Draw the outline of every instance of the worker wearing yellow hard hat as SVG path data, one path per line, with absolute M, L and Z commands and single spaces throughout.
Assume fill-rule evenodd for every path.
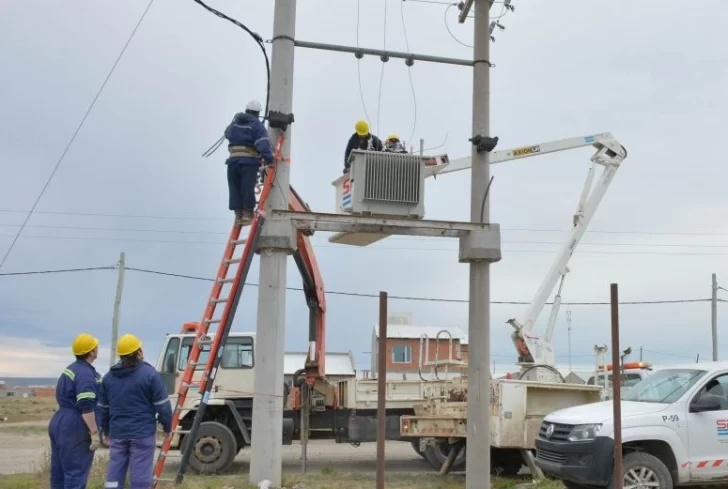
M 147 488 L 151 487 L 153 482 L 153 466 L 156 443 L 157 420 L 161 424 L 165 433 L 171 433 L 172 410 L 167 391 L 161 376 L 152 365 L 144 361 L 142 343 L 135 335 L 125 334 L 117 340 L 117 352 L 121 360 L 103 377 L 99 405 L 101 409 L 101 428 L 108 440 L 109 450 L 109 462 L 105 487 L 125 488 L 127 468 L 130 468 L 130 487 Z
M 354 127 L 355 131 L 350 138 L 345 151 L 344 174 L 348 173 L 350 169 L 350 163 L 349 158 L 351 151 L 356 149 L 370 151 L 383 151 L 383 145 L 380 139 L 376 136 L 371 134 L 368 122 L 364 120 L 360 120 L 355 123 Z
M 386 138 L 384 145 L 384 151 L 390 152 L 403 153 L 407 153 L 404 143 L 400 140 L 399 136 L 395 134 L 391 134 Z
M 93 462 L 94 452 L 101 444 L 97 420 L 97 399 L 101 378 L 92 365 L 98 356 L 98 339 L 84 332 L 74 339 L 71 349 L 76 360 L 65 368 L 60 375 L 56 388 L 56 398 L 59 408 L 53 416 L 49 425 L 49 433 L 51 449 L 51 464 L 50 485 L 51 489 L 84 489 L 87 484 L 88 475 Z

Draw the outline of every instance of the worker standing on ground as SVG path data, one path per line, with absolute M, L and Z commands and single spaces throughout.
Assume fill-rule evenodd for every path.
M 275 159 L 265 126 L 259 119 L 261 108 L 260 101 L 252 100 L 247 104 L 245 112 L 236 114 L 233 120 L 225 130 L 225 136 L 229 142 L 228 149 L 231 156 L 226 160 L 229 191 L 229 209 L 235 211 L 236 224 L 246 224 L 252 221 L 254 211 L 256 203 L 255 190 L 261 159 L 267 164 L 273 164 Z
M 146 489 L 151 487 L 153 482 L 153 464 L 156 445 L 157 417 L 166 435 L 171 432 L 172 409 L 163 380 L 155 368 L 143 360 L 142 342 L 133 335 L 127 334 L 118 339 L 117 352 L 121 360 L 103 377 L 99 403 L 101 410 L 101 427 L 111 451 L 105 487 L 125 488 L 127 470 L 130 470 L 130 489 Z
M 355 132 L 349 139 L 345 152 L 344 167 L 344 174 L 348 173 L 350 169 L 350 165 L 349 158 L 351 151 L 355 149 L 373 151 L 383 151 L 383 146 L 381 140 L 376 136 L 370 133 L 369 123 L 363 120 L 359 120 L 355 125 Z
M 92 365 L 98 356 L 98 339 L 84 332 L 75 338 L 72 345 L 72 351 L 77 359 L 62 371 L 56 386 L 56 398 L 59 408 L 53 416 L 49 424 L 49 432 L 51 448 L 51 462 L 50 489 L 86 489 L 89 472 L 93 463 L 94 451 L 101 445 L 97 425 L 97 397 L 101 378 Z

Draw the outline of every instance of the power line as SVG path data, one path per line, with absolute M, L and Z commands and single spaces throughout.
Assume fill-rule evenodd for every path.
M 210 282 L 215 282 L 213 278 L 141 268 L 127 266 L 124 270 L 170 277 Z M 0 276 L 42 274 L 98 270 L 112 270 L 117 268 L 115 265 L 106 267 L 94 267 L 74 269 L 33 271 L 29 272 L 1 273 Z M 674 300 L 630 301 L 619 302 L 622 305 L 641 305 L 710 302 L 712 299 L 679 299 Z M 411 296 L 389 295 L 391 299 L 428 302 L 459 303 L 468 303 L 468 299 L 457 299 Z M 344 291 L 326 290 L 326 295 L 332 295 L 367 298 L 379 298 L 378 294 Z M 579 305 L 584 306 L 609 305 L 609 302 L 567 302 L 570 306 Z M 494 304 L 509 305 L 526 305 L 531 303 L 524 301 L 490 301 Z M 297 291 L 304 291 L 302 287 L 287 287 L 286 290 Z M 245 283 L 246 286 L 258 287 L 258 283 Z M 547 305 L 553 304 L 547 301 Z
M 51 211 L 33 211 L 34 215 L 42 214 L 53 215 L 79 216 L 90 217 L 107 217 L 141 219 L 209 221 L 219 221 L 229 223 L 231 219 L 218 217 L 202 216 L 198 217 L 192 216 L 169 216 L 130 214 L 108 213 L 76 212 Z M 641 235 L 668 236 L 720 236 L 724 237 L 728 236 L 728 232 L 694 232 L 672 231 L 639 231 L 617 230 L 589 230 L 588 233 L 595 234 L 618 234 Z M 571 229 L 535 228 L 501 228 L 501 231 L 520 232 L 535 232 L 564 233 L 571 232 Z M 26 210 L 8 209 L 0 209 L 0 212 L 24 214 L 31 212 Z
M 363 89 L 361 77 L 361 58 L 357 58 L 357 72 L 359 92 L 363 110 L 368 124 L 371 126 L 371 121 L 368 115 Z M 361 18 L 360 11 L 360 1 L 362 0 L 357 0 L 357 7 L 356 30 L 356 45 L 358 49 L 360 46 L 359 36 L 360 30 L 360 22 Z
M 386 63 L 382 58 L 379 86 L 378 96 L 377 101 L 377 132 L 381 138 L 380 125 L 380 112 L 383 86 L 384 74 Z M 388 6 L 388 0 L 384 0 L 383 30 L 383 47 L 382 49 L 386 51 L 386 38 Z
M 76 236 L 23 235 L 24 239 L 63 240 L 102 241 L 145 242 L 153 243 L 186 244 L 200 244 L 220 246 L 223 241 L 174 240 L 119 237 Z M 592 251 L 578 251 L 579 255 L 623 255 L 628 256 L 632 255 L 653 256 L 726 256 L 728 252 L 671 252 L 649 251 L 609 251 L 596 250 Z M 384 246 L 364 247 L 352 247 L 337 245 L 327 245 L 315 244 L 317 248 L 326 248 L 350 251 L 385 251 L 456 252 L 457 248 L 407 247 L 390 247 Z M 557 253 L 557 250 L 535 249 L 502 249 L 504 253 L 535 253 L 552 254 Z M 539 242 L 534 242 L 514 240 L 510 241 L 506 240 L 502 243 L 525 244 L 534 244 Z M 672 246 L 670 245 L 643 245 L 627 243 L 622 243 L 626 246 Z M 587 245 L 602 246 L 612 245 L 609 243 L 582 243 Z M 540 242 L 544 244 L 562 245 L 558 242 Z M 11 237 L 16 236 L 11 234 L 0 234 L 0 237 Z M 204 234 L 226 234 L 224 233 L 200 233 Z M 168 231 L 172 232 L 185 232 L 183 231 Z
M 53 229 L 63 229 L 89 231 L 136 232 L 143 233 L 163 233 L 195 235 L 228 235 L 229 231 L 197 231 L 170 229 L 161 229 L 113 227 L 83 226 L 45 225 L 26 225 L 26 228 Z M 607 242 L 582 242 L 580 246 L 606 246 L 629 247 L 685 248 L 690 249 L 723 248 L 728 248 L 728 244 L 691 244 L 655 243 Z M 556 241 L 512 240 L 502 240 L 501 243 L 514 244 L 545 245 L 562 245 L 562 242 Z M 394 248 L 376 246 L 372 248 L 347 248 L 351 249 L 407 249 L 431 251 L 453 251 L 457 248 L 422 248 L 416 247 Z M 402 241 L 423 241 L 414 237 L 393 236 L 388 239 Z M 15 227 L 21 225 L 11 224 L 0 224 L 0 227 Z M 74 237 L 67 238 L 87 238 L 84 236 Z M 437 238 L 445 240 L 451 240 L 451 238 Z M 0 236 L 6 237 L 13 236 L 0 234 Z M 63 235 L 58 237 L 62 239 Z
M 113 73 L 146 15 L 155 0 L 150 0 L 148 4 L 111 68 L 84 115 L 57 162 L 53 170 L 41 190 L 30 211 L 25 218 L 18 233 L 15 236 L 0 262 L 0 270 L 2 268 L 18 240 L 23 230 L 44 194 L 80 131 Z
M 68 269 L 50 270 L 36 271 L 18 272 L 0 273 L 0 276 L 11 276 L 30 275 L 45 274 L 66 273 L 81 272 L 103 270 L 114 270 L 118 267 L 110 266 L 105 266 L 101 267 L 94 267 L 78 268 Z
M 409 139 L 407 141 L 412 144 L 417 125 L 417 100 L 412 73 L 412 67 L 408 62 L 407 64 L 408 76 L 410 84 L 413 101 L 413 109 L 414 113 L 413 120 L 413 125 Z M 404 38 L 405 40 L 406 50 L 407 54 L 411 53 L 410 48 L 404 12 L 404 0 L 400 1 L 400 14 Z

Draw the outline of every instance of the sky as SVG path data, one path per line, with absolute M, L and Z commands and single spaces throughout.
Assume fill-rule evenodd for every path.
M 609 306 L 575 304 L 609 301 L 609 283 L 618 283 L 622 301 L 654 301 L 710 298 L 712 272 L 728 287 L 727 169 L 722 159 L 728 75 L 727 3 L 723 0 L 705 0 L 693 9 L 676 0 L 590 2 L 513 0 L 516 10 L 503 15 L 491 47 L 491 131 L 503 149 L 611 131 L 629 152 L 569 265 L 554 342 L 559 365 L 593 366 L 593 346 L 610 342 Z M 155 0 L 38 204 L 0 273 L 114 266 L 124 251 L 128 267 L 204 277 L 214 276 L 230 226 L 223 149 L 207 159 L 200 155 L 219 138 L 230 118 L 252 98 L 265 100 L 265 67 L 259 47 L 241 29 L 209 13 L 192 1 Z M 0 32 L 0 255 L 6 252 L 148 3 L 144 0 L 105 2 L 27 0 L 3 3 Z M 341 174 L 343 151 L 357 119 L 366 118 L 380 137 L 396 132 L 409 143 L 457 158 L 470 155 L 472 68 L 417 62 L 409 70 L 400 59 L 383 64 L 378 58 L 296 48 L 295 57 L 291 183 L 315 211 L 334 212 L 333 180 Z M 324 232 L 312 237 L 328 294 L 327 346 L 330 351 L 353 351 L 361 368 L 368 368 L 371 332 L 378 319 L 377 298 L 341 295 L 336 292 L 456 299 L 468 297 L 468 266 L 457 262 L 457 241 L 446 238 L 391 237 L 365 249 L 332 244 Z M 502 226 L 503 259 L 491 267 L 492 301 L 530 301 L 567 236 L 592 153 L 589 147 L 492 167 L 491 220 Z M 71 360 L 70 343 L 79 332 L 91 332 L 101 340 L 100 372 L 107 366 L 117 271 L 108 270 L 0 276 L 0 375 L 55 376 Z M 411 0 L 362 0 L 359 17 L 356 0 L 307 0 L 298 2 L 296 37 L 302 40 L 465 58 L 472 57 L 472 20 L 458 25 L 455 7 Z M 710 303 L 691 303 L 621 305 L 621 346 L 660 364 L 711 358 Z M 119 328 L 142 338 L 148 359 L 155 360 L 166 333 L 176 333 L 184 321 L 199 320 L 211 284 L 203 281 L 130 271 L 126 272 Z M 469 219 L 469 170 L 426 181 L 426 218 L 465 221 Z M 412 313 L 415 324 L 468 327 L 467 303 L 390 299 L 389 311 Z M 523 314 L 528 306 L 493 304 L 491 311 L 491 353 L 499 371 L 516 361 L 507 320 Z M 273 2 L 210 0 L 210 5 L 238 19 L 266 39 L 272 38 Z M 290 291 L 286 297 L 286 350 L 306 349 L 308 315 L 301 291 Z M 237 331 L 256 331 L 257 288 L 246 287 L 233 328 Z M 728 307 L 718 304 L 719 357 L 728 357 L 723 327 Z M 301 287 L 293 259 L 288 264 L 288 287 Z M 549 311 L 544 310 L 534 332 L 542 331 Z M 248 282 L 258 283 L 257 257 Z

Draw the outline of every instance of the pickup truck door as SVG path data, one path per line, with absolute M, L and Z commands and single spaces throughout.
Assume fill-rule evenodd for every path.
M 690 472 L 692 481 L 705 480 L 717 481 L 728 480 L 728 373 L 714 375 L 704 383 L 700 390 L 689 401 L 689 406 L 704 395 L 720 397 L 721 403 L 721 408 L 717 410 L 698 412 L 694 412 L 688 407 L 687 415 L 689 444 L 688 449 L 690 461 Z

